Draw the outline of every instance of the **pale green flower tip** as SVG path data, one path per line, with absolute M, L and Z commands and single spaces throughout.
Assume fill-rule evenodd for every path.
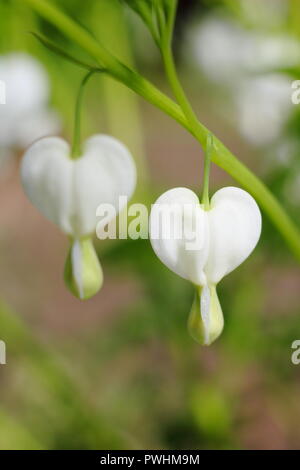
M 89 238 L 78 240 L 73 240 L 71 247 L 66 260 L 64 274 L 64 279 L 67 286 L 74 295 L 81 300 L 85 300 L 90 298 L 98 292 L 102 286 L 103 282 L 103 272 L 92 242 L 93 241 Z
M 215 285 L 208 285 L 210 286 L 200 287 L 200 286 L 196 288 L 195 298 L 192 307 L 188 321 L 188 330 L 193 339 L 202 345 L 209 346 L 219 337 L 223 330 L 224 324 L 224 319 L 220 303 L 217 294 Z

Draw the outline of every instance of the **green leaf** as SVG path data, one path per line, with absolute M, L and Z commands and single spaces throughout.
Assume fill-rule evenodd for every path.
M 72 63 L 81 67 L 88 70 L 92 70 L 98 68 L 95 66 L 87 63 L 80 60 L 76 58 L 71 55 L 54 43 L 47 39 L 47 38 L 40 34 L 35 32 L 31 32 L 32 35 L 44 46 L 51 51 L 57 55 L 58 55 Z

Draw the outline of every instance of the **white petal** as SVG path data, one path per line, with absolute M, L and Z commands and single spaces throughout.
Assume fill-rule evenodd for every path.
M 21 166 L 21 178 L 24 189 L 29 199 L 43 214 L 43 215 L 56 224 L 66 233 L 72 234 L 71 218 L 72 212 L 72 175 L 73 161 L 69 158 L 70 152 L 70 148 L 67 142 L 60 138 L 54 137 L 47 137 L 35 142 L 27 151 L 23 158 Z
M 118 196 L 126 196 L 130 198 L 135 188 L 136 174 L 134 162 L 126 147 L 115 139 L 105 136 L 97 135 L 89 139 L 84 146 L 83 156 L 75 160 L 70 159 L 70 147 L 64 140 L 54 137 L 44 138 L 34 143 L 25 154 L 21 167 L 21 174 L 24 190 L 33 204 L 49 219 L 56 224 L 65 232 L 77 238 L 90 234 L 96 229 L 96 209 L 102 203 L 114 205 L 118 212 Z
M 150 237 L 152 246 L 156 254 L 159 258 L 167 267 L 180 276 L 198 285 L 204 285 L 206 281 L 203 269 L 207 259 L 208 253 L 208 222 L 207 213 L 201 208 L 197 194 L 186 188 L 175 188 L 168 191 L 161 196 L 152 207 L 150 218 Z
M 224 276 L 232 271 L 244 261 L 248 257 L 255 247 L 259 239 L 261 231 L 261 216 L 260 211 L 255 201 L 250 194 L 241 189 L 233 187 L 226 187 L 216 192 L 211 201 L 211 209 L 208 213 L 209 221 L 210 245 L 208 261 L 205 270 L 208 281 L 214 284 L 218 283 Z
M 74 164 L 74 191 L 73 195 L 76 212 L 76 217 L 73 225 L 74 229 L 80 236 L 94 231 L 96 224 L 96 209 L 101 204 L 109 204 L 113 205 L 118 213 L 119 209 L 119 197 L 124 196 L 130 199 L 134 191 L 136 183 L 136 171 L 134 162 L 132 156 L 124 145 L 117 140 L 109 136 L 101 135 L 95 135 L 87 140 L 84 147 L 84 157 L 76 160 Z

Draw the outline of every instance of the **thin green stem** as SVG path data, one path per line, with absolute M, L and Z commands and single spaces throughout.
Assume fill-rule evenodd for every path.
M 175 24 L 177 8 L 178 4 L 178 0 L 173 0 L 169 11 L 170 15 L 167 22 L 166 33 L 166 44 L 167 42 L 170 46 L 171 45 L 173 34 Z
M 81 153 L 81 115 L 82 103 L 85 86 L 90 78 L 94 73 L 99 70 L 91 70 L 86 74 L 81 83 L 77 97 L 75 108 L 74 129 L 72 149 L 71 154 L 71 158 L 74 159 L 80 157 Z
M 159 38 L 160 38 L 166 26 L 165 21 L 166 20 L 164 10 L 163 12 L 162 7 L 160 3 L 160 0 L 155 0 L 153 5 L 152 7 L 154 10 L 154 15 L 152 16 L 156 17 L 156 21 L 157 25 L 158 33 Z M 159 43 L 160 39 L 159 39 L 158 43 Z
M 167 43 L 162 45 L 162 49 L 161 50 L 166 72 L 168 79 L 175 97 L 183 112 L 190 126 L 195 132 L 198 127 L 199 122 L 197 117 L 187 98 L 179 80 L 178 77 L 176 68 L 171 50 L 171 44 Z
M 106 69 L 110 76 L 119 81 L 170 116 L 186 129 L 205 147 L 207 137 L 209 130 L 199 122 L 185 95 L 178 79 L 172 55 L 165 50 L 167 65 L 178 100 L 182 102 L 180 107 L 147 80 L 136 72 L 123 64 L 117 59 L 100 44 L 83 28 L 53 5 L 44 0 L 21 0 L 30 6 L 37 13 L 51 23 L 70 39 L 96 60 L 98 64 Z M 290 218 L 279 202 L 264 184 L 219 141 L 214 135 L 214 144 L 211 156 L 211 160 L 227 172 L 243 186 L 246 190 L 250 192 L 278 229 L 300 262 L 300 232 L 298 228 Z
M 211 156 L 213 145 L 213 138 L 211 134 L 208 134 L 207 139 L 205 152 L 204 165 L 203 186 L 203 190 L 201 202 L 204 207 L 205 210 L 209 210 L 210 206 L 209 191 L 209 186 L 210 168 Z

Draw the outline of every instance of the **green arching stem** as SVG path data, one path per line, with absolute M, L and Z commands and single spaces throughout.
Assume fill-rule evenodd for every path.
M 177 100 L 180 96 L 182 102 L 179 106 L 138 73 L 123 64 L 94 39 L 92 35 L 56 7 L 45 0 L 21 0 L 29 5 L 40 15 L 55 26 L 64 34 L 78 45 L 87 53 L 96 60 L 100 67 L 104 67 L 109 75 L 125 85 L 170 116 L 186 129 L 205 147 L 209 131 L 197 118 L 185 96 L 175 70 L 173 69 L 174 61 L 172 56 L 165 46 L 164 52 L 168 69 L 176 89 Z M 279 202 L 259 178 L 253 173 L 231 153 L 214 135 L 214 144 L 211 156 L 211 160 L 227 172 L 246 189 L 250 192 L 278 229 L 297 258 L 300 262 L 300 232 L 298 228 L 288 215 Z
M 213 138 L 211 134 L 208 134 L 207 139 L 205 152 L 204 165 L 203 187 L 203 191 L 202 196 L 201 203 L 204 207 L 205 210 L 209 210 L 210 206 L 209 193 L 209 184 L 210 168 L 211 154 L 213 146 Z
M 79 91 L 77 97 L 75 108 L 74 129 L 73 140 L 71 154 L 71 159 L 75 159 L 81 156 L 81 115 L 82 103 L 85 86 L 92 75 L 97 72 L 102 70 L 95 69 L 88 72 L 83 79 L 80 85 Z
M 80 46 L 86 52 L 95 59 L 101 68 L 105 68 L 107 72 L 110 76 L 124 84 L 138 94 L 173 118 L 188 130 L 190 131 L 189 126 L 183 113 L 180 107 L 142 76 L 122 63 L 102 46 L 91 34 L 62 12 L 55 6 L 44 0 L 21 0 L 32 7 L 37 13 L 51 23 L 70 39 Z M 203 127 L 202 137 L 205 138 L 205 128 Z

